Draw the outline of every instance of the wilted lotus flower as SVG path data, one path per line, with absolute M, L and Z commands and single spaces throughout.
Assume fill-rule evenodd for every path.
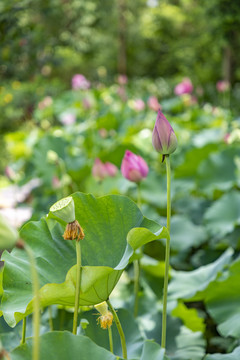
M 155 149 L 160 153 L 164 155 L 168 155 L 172 153 L 176 150 L 177 146 L 177 139 L 173 129 L 168 121 L 161 111 L 159 109 L 152 136 L 152 142 Z
M 157 111 L 161 108 L 157 98 L 154 96 L 150 96 L 147 103 L 148 103 L 148 107 L 153 110 L 156 111 Z
M 223 81 L 218 81 L 216 85 L 217 91 L 219 92 L 223 92 L 228 91 L 230 87 L 230 83 L 227 81 L 221 80 Z
M 122 175 L 127 179 L 133 182 L 139 182 L 145 178 L 148 174 L 149 169 L 147 164 L 143 158 L 142 157 L 135 154 L 128 150 L 126 150 L 124 157 L 122 161 L 121 168 Z
M 174 93 L 179 96 L 179 95 L 188 94 L 192 92 L 193 90 L 193 86 L 191 80 L 189 78 L 185 78 L 182 82 L 175 86 Z
M 80 74 L 77 74 L 72 77 L 72 88 L 75 90 L 80 90 L 78 89 L 85 90 L 90 88 L 90 82 L 86 79 L 84 75 Z
M 145 106 L 145 104 L 143 100 L 141 99 L 136 99 L 133 104 L 133 108 L 137 111 L 141 111 L 144 110 Z
M 60 120 L 62 124 L 66 126 L 67 125 L 71 125 L 75 123 L 76 122 L 76 118 L 75 114 L 66 112 L 60 115 Z

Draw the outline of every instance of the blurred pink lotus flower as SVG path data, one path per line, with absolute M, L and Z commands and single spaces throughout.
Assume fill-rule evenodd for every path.
M 5 169 L 5 174 L 10 180 L 14 180 L 16 178 L 16 174 L 15 172 L 10 166 L 6 166 Z
M 90 82 L 86 79 L 84 75 L 80 74 L 75 74 L 72 78 L 72 89 L 77 90 L 85 90 L 90 88 Z
M 124 157 L 122 161 L 121 168 L 122 175 L 127 179 L 133 182 L 139 182 L 144 179 L 148 175 L 149 169 L 147 164 L 143 158 L 142 157 L 135 154 L 128 150 L 126 150 Z
M 157 98 L 154 96 L 150 96 L 147 103 L 149 108 L 155 111 L 158 111 L 161 107 L 159 103 Z
M 101 180 L 109 176 L 112 177 L 116 176 L 118 169 L 115 165 L 109 162 L 104 163 L 98 158 L 96 158 L 92 169 L 92 174 L 96 179 Z
M 103 138 L 106 138 L 108 135 L 108 131 L 104 128 L 100 128 L 102 129 L 98 129 L 100 130 L 98 131 L 100 136 Z
M 117 93 L 121 99 L 121 100 L 125 102 L 127 99 L 127 95 L 126 90 L 124 86 L 119 86 L 117 90 Z
M 152 137 L 152 142 L 154 147 L 156 151 L 164 155 L 168 155 L 172 153 L 176 150 L 177 146 L 177 139 L 173 129 L 168 121 L 161 111 L 159 109 L 158 113 L 153 132 Z
M 60 115 L 60 120 L 63 125 L 65 125 L 65 126 L 74 124 L 76 122 L 76 118 L 75 114 L 68 112 L 70 113 L 66 112 Z
M 188 78 L 184 78 L 182 82 L 175 86 L 174 93 L 179 96 L 184 94 L 188 94 L 192 92 L 193 90 L 193 86 L 191 80 Z
M 224 136 L 223 141 L 227 144 L 229 144 L 230 133 L 226 133 Z
M 216 84 L 216 88 L 218 92 L 225 92 L 229 90 L 230 88 L 230 83 L 228 81 L 220 80 L 222 81 L 218 81 Z
M 143 100 L 141 99 L 136 99 L 133 104 L 133 108 L 137 111 L 141 111 L 144 110 L 145 106 L 145 104 Z
M 52 181 L 52 185 L 54 189 L 57 189 L 61 187 L 61 183 L 59 178 L 57 176 L 53 176 Z
M 82 101 L 83 107 L 86 111 L 87 110 L 91 108 L 91 101 L 90 103 L 89 99 L 85 98 L 84 97 Z
M 128 81 L 128 77 L 126 75 L 122 74 L 118 76 L 118 83 L 121 85 L 126 85 Z
M 44 110 L 43 109 L 48 107 L 52 105 L 53 101 L 52 97 L 48 96 L 46 96 L 43 100 L 39 102 L 38 107 L 40 110 Z
M 108 174 L 108 176 L 113 177 L 115 177 L 118 171 L 118 168 L 113 164 L 109 162 L 106 162 L 105 164 L 105 168 Z

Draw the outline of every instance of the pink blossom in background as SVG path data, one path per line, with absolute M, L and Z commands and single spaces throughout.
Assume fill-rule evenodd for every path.
M 101 180 L 109 176 L 112 177 L 116 176 L 118 169 L 115 165 L 109 162 L 104 163 L 98 158 L 96 158 L 92 169 L 92 174 L 96 179 Z
M 61 187 L 61 183 L 59 178 L 57 176 L 53 176 L 52 181 L 52 185 L 54 189 L 60 188 Z
M 118 76 L 118 83 L 121 85 L 126 85 L 128 82 L 128 77 L 125 75 L 122 74 Z
M 226 133 L 223 139 L 226 144 L 229 144 L 230 133 Z
M 149 170 L 148 166 L 144 159 L 142 157 L 135 154 L 128 150 L 126 150 L 124 157 L 122 161 L 121 168 L 122 175 L 127 179 L 133 182 L 139 182 L 145 178 L 148 174 Z
M 90 88 L 90 82 L 86 79 L 84 75 L 80 74 L 75 74 L 72 78 L 72 89 L 77 90 L 85 90 Z
M 193 86 L 191 80 L 188 78 L 184 78 L 182 82 L 177 85 L 176 86 L 174 89 L 174 93 L 179 96 L 184 94 L 188 94 L 192 92 L 193 90 Z
M 104 163 L 98 158 L 96 158 L 94 164 L 92 168 L 92 173 L 93 177 L 98 178 L 96 179 L 102 180 L 108 175 Z
M 113 177 L 115 177 L 118 171 L 118 168 L 113 164 L 109 162 L 106 162 L 105 164 L 105 168 L 108 174 L 108 176 Z
M 124 86 L 119 86 L 117 90 L 117 94 L 118 94 L 122 101 L 126 101 L 127 99 L 127 95 L 126 90 Z
M 157 98 L 154 96 L 150 96 L 147 103 L 149 108 L 155 111 L 158 111 L 161 107 L 159 103 Z
M 104 128 L 100 128 L 102 129 L 98 129 L 100 130 L 98 131 L 100 136 L 103 138 L 106 138 L 108 135 L 108 131 Z
M 135 100 L 134 101 L 133 106 L 134 110 L 139 111 L 140 111 L 144 110 L 145 106 L 145 104 L 143 100 L 141 99 L 137 99 Z
M 53 101 L 52 97 L 48 96 L 47 96 L 40 102 L 39 102 L 38 107 L 40 110 L 44 110 L 43 109 L 52 105 Z
M 218 92 L 224 92 L 229 90 L 230 88 L 230 83 L 228 81 L 220 80 L 222 81 L 218 81 L 216 85 L 216 88 Z
M 16 174 L 15 172 L 10 166 L 6 166 L 5 169 L 5 174 L 10 180 L 14 180 L 16 178 Z
M 85 98 L 83 98 L 82 103 L 84 109 L 87 110 L 91 108 L 91 101 L 90 103 L 89 99 Z
M 60 120 L 63 125 L 65 125 L 65 126 L 74 124 L 76 122 L 76 118 L 75 114 L 71 113 L 69 113 L 65 112 L 67 113 L 62 113 L 60 116 Z

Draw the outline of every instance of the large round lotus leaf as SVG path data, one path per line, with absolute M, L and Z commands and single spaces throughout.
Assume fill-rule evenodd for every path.
M 212 206 L 207 210 L 204 216 L 205 223 L 208 231 L 210 235 L 219 238 L 233 231 L 235 227 L 240 224 L 240 195 L 238 191 L 232 191 L 224 195 L 218 200 L 214 202 Z
M 74 335 L 68 332 L 61 332 L 52 332 L 44 334 L 40 338 L 40 360 L 44 360 L 48 359 L 55 360 L 67 360 L 65 359 L 73 360 L 77 359 L 86 360 L 117 360 L 116 356 L 111 353 L 105 349 L 96 345 L 93 341 L 88 338 L 81 335 Z M 26 343 L 18 347 L 12 351 L 11 356 L 11 360 L 32 360 L 32 338 L 28 338 Z
M 84 229 L 85 237 L 81 242 L 82 254 L 82 281 L 80 297 L 80 305 L 92 305 L 106 300 L 116 284 L 123 270 L 126 266 L 135 249 L 147 242 L 152 241 L 154 237 L 162 238 L 166 236 L 167 232 L 165 228 L 161 229 L 158 224 L 143 217 L 136 204 L 126 197 L 113 195 L 105 196 L 97 199 L 90 195 L 78 193 L 73 195 L 75 205 L 76 218 Z M 63 226 L 54 219 L 43 218 L 38 222 L 31 222 L 25 225 L 19 234 L 32 249 L 35 255 L 40 284 L 40 291 L 41 305 L 45 306 L 53 304 L 58 304 L 74 306 L 74 300 L 76 277 L 76 265 L 75 242 L 64 240 L 62 236 L 64 230 Z M 12 253 L 4 252 L 3 257 L 5 264 L 3 279 L 4 294 L 2 300 L 2 309 L 4 317 L 9 325 L 13 326 L 25 316 L 32 312 L 32 282 L 28 259 L 26 253 L 19 249 L 14 249 Z M 135 227 L 146 227 L 149 234 L 148 238 L 142 236 L 140 242 L 137 236 L 131 242 L 131 247 L 127 242 L 128 232 Z M 156 236 L 151 231 L 158 231 Z M 135 230 L 141 232 L 140 228 Z
M 240 274 L 240 258 L 232 264 L 228 270 L 223 273 L 220 277 L 210 284 L 206 292 L 206 296 L 205 298 L 207 309 L 210 314 L 218 325 L 218 330 L 221 335 L 226 336 L 230 336 L 238 338 L 240 337 L 240 280 L 239 282 Z
M 205 359 L 206 360 L 239 360 L 240 358 L 240 347 L 237 347 L 232 353 L 228 354 L 215 354 L 207 355 Z
M 128 357 L 129 358 L 138 358 L 141 356 L 144 340 L 137 323 L 132 314 L 128 310 L 124 309 L 117 309 L 117 313 L 119 318 L 125 335 Z M 83 335 L 88 336 L 95 343 L 100 346 L 106 348 L 104 349 L 109 350 L 109 338 L 108 331 L 101 328 L 97 320 L 100 315 L 95 308 L 94 310 L 85 312 L 80 314 L 81 319 L 86 319 L 89 323 L 84 331 L 83 329 Z M 113 340 L 114 348 L 114 354 L 122 357 L 122 348 L 118 331 L 115 322 L 113 322 L 112 329 Z
M 230 261 L 234 251 L 230 248 L 224 252 L 221 257 L 214 262 L 210 264 L 200 267 L 198 269 L 191 271 L 171 271 L 172 278 L 169 287 L 169 299 L 187 299 L 202 300 L 201 291 L 205 290 L 211 282 L 215 280 L 220 272 L 222 271 L 225 265 L 229 264 Z

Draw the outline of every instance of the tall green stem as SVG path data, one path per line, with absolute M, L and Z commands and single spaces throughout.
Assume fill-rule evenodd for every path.
M 134 266 L 134 317 L 137 317 L 138 313 L 138 306 L 139 300 L 138 296 L 139 288 L 140 270 L 140 260 L 134 260 L 133 264 Z M 137 201 L 138 206 L 141 210 L 141 198 L 140 183 L 137 183 L 137 194 L 138 192 Z
M 21 344 L 24 344 L 25 343 L 26 333 L 26 318 L 27 317 L 23 318 L 22 331 L 22 335 Z
M 119 319 L 116 312 L 111 303 L 109 299 L 108 298 L 107 303 L 109 307 L 111 312 L 112 312 L 114 319 L 115 322 L 118 330 L 121 342 L 123 357 L 125 359 L 127 359 L 127 350 L 125 336 Z
M 79 301 L 81 282 L 81 251 L 80 240 L 76 241 L 76 255 L 77 259 L 76 276 L 76 283 L 75 302 L 74 314 L 73 323 L 73 334 L 75 334 L 77 333 L 78 315 L 79 305 Z
M 113 353 L 113 342 L 112 331 L 111 326 L 108 326 L 109 341 L 109 344 L 110 352 Z
M 37 272 L 36 268 L 36 264 L 34 256 L 32 251 L 26 244 L 25 248 L 27 253 L 29 257 L 30 262 L 32 279 L 33 287 L 34 298 L 33 305 L 34 312 L 33 313 L 33 327 L 34 339 L 33 348 L 32 359 L 35 360 L 39 360 L 39 352 L 40 344 L 39 340 L 40 320 L 40 306 L 39 285 L 39 281 Z
M 167 314 L 167 302 L 168 280 L 169 269 L 170 247 L 170 235 L 169 237 L 166 241 L 165 260 L 165 273 L 164 280 L 163 299 L 163 303 L 162 324 L 162 339 L 161 344 L 162 348 L 166 348 L 166 336 Z M 170 159 L 169 155 L 166 155 L 166 161 L 167 183 L 167 228 L 170 234 L 171 211 L 171 176 Z

